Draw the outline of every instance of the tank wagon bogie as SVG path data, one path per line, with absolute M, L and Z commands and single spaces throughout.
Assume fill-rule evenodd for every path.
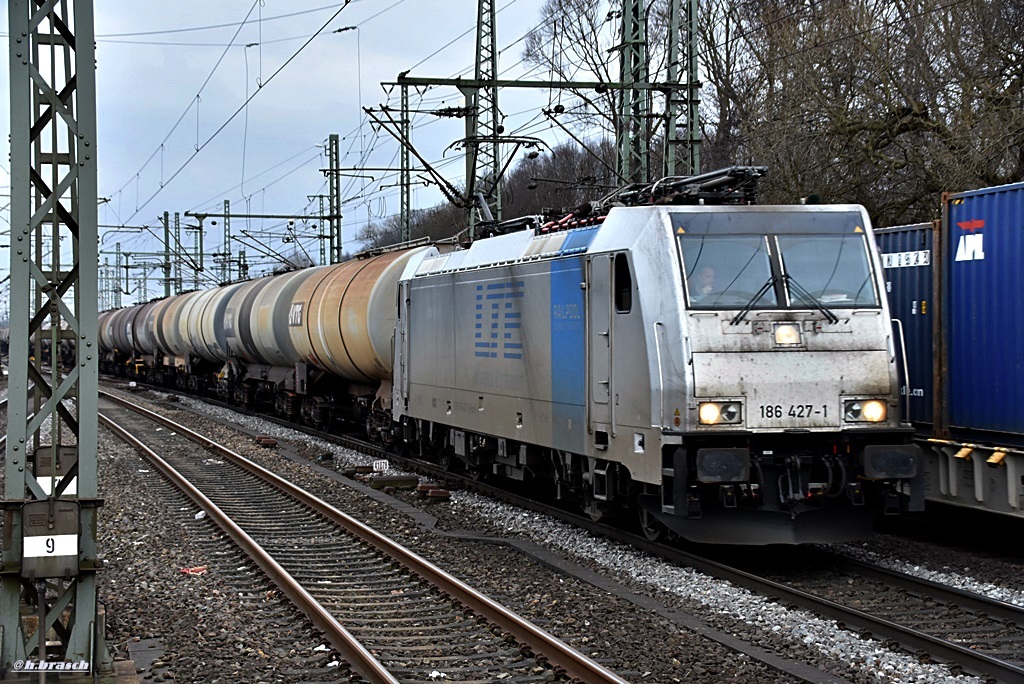
M 624 513 L 637 516 L 650 537 L 670 530 L 692 540 L 750 544 L 832 541 L 862 536 L 874 513 L 920 506 L 919 452 L 900 420 L 895 346 L 880 277 L 882 271 L 867 217 L 860 206 L 774 207 L 645 206 L 616 208 L 591 225 L 547 232 L 531 228 L 476 241 L 470 248 L 443 253 L 432 247 L 392 252 L 147 304 L 130 317 L 111 311 L 103 316 L 133 322 L 130 348 L 104 346 L 128 371 L 207 390 L 249 406 L 260 405 L 322 428 L 343 421 L 410 452 L 479 474 L 526 481 L 597 516 Z

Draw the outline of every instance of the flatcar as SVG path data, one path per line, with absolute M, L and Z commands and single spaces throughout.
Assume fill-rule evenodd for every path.
M 923 471 L 927 501 L 1024 517 L 1024 346 L 1021 342 L 1024 305 L 1020 297 L 1024 284 L 1020 263 L 1024 250 L 1024 183 L 943 195 L 940 220 L 930 223 L 891 227 L 877 231 L 893 313 L 905 331 L 908 372 L 901 380 L 901 392 L 924 451 Z
M 650 538 L 669 531 L 696 542 L 741 544 L 829 542 L 864 537 L 875 515 L 922 507 L 921 453 L 901 419 L 897 354 L 878 253 L 865 209 L 852 205 L 736 206 L 649 204 L 609 207 L 578 220 L 542 225 L 526 223 L 446 253 L 433 246 L 403 250 L 179 296 L 101 315 L 101 337 L 108 361 L 134 375 L 211 392 L 315 424 L 358 423 L 370 434 L 411 453 L 483 476 L 519 479 L 594 516 L 633 515 Z

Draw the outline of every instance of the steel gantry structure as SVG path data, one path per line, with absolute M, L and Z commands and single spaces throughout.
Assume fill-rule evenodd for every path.
M 11 319 L 8 420 L 3 505 L 4 520 L 0 604 L 0 664 L 9 673 L 16 662 L 40 664 L 55 660 L 77 665 L 76 671 L 91 674 L 110 668 L 96 596 L 97 571 L 102 563 L 97 554 L 98 485 L 96 460 L 98 365 L 97 171 L 94 31 L 92 0 L 9 0 L 9 35 L 11 138 Z M 48 346 L 50 359 L 47 367 L 43 359 Z
M 501 180 L 500 135 L 504 132 L 499 120 L 497 77 L 498 53 L 496 45 L 496 14 L 494 0 L 479 0 L 478 7 L 475 70 L 475 81 L 486 84 L 480 87 L 462 89 L 463 94 L 466 99 L 467 133 L 466 144 L 466 193 L 471 203 L 470 226 L 474 224 L 478 211 L 486 218 L 501 219 Z M 477 197 L 481 198 L 474 212 L 472 202 Z
M 501 144 L 524 145 L 525 139 L 503 136 L 497 92 L 502 88 L 595 89 L 620 91 L 616 121 L 616 172 L 621 183 L 644 182 L 651 176 L 650 148 L 653 92 L 665 95 L 665 145 L 662 170 L 663 176 L 694 175 L 700 172 L 699 80 L 696 39 L 698 0 L 671 0 L 669 4 L 669 26 L 667 50 L 667 81 L 650 82 L 646 13 L 640 0 L 624 0 L 621 13 L 621 43 L 612 49 L 619 52 L 620 73 L 618 82 L 589 82 L 502 80 L 498 78 L 495 11 L 493 0 L 478 0 L 475 78 L 420 78 L 401 73 L 395 82 L 381 84 L 385 87 L 400 87 L 401 109 L 398 120 L 385 110 L 386 120 L 368 112 L 377 124 L 387 129 L 401 144 L 402 227 L 404 236 L 409 236 L 411 217 L 409 190 L 411 182 L 411 132 L 408 97 L 408 87 L 454 86 L 464 95 L 464 108 L 451 108 L 449 115 L 465 117 L 465 138 L 460 142 L 466 153 L 466 191 L 462 193 L 427 168 L 448 199 L 469 209 L 470 237 L 479 213 L 501 219 L 501 178 L 506 168 L 501 161 Z
M 670 7 L 668 55 L 668 81 L 680 83 L 681 75 L 685 75 L 685 87 L 679 87 L 669 93 L 667 108 L 665 162 L 663 172 L 665 176 L 679 175 L 678 163 L 683 163 L 682 173 L 686 175 L 698 175 L 700 171 L 700 147 L 701 133 L 699 117 L 699 91 L 700 87 L 697 38 L 697 20 L 698 0 L 672 0 Z M 678 147 L 684 147 L 685 158 L 679 159 Z M 686 128 L 685 138 L 679 135 L 680 126 Z

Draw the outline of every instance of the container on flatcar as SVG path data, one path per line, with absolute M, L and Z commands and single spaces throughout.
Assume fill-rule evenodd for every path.
M 1019 342 L 1024 328 L 1024 306 L 1020 300 L 1024 279 L 1018 264 L 1024 249 L 1024 183 L 944 195 L 941 220 L 934 226 L 902 226 L 878 231 L 893 314 L 902 321 L 907 341 L 911 383 L 924 397 L 910 396 L 910 417 L 925 448 L 924 475 L 927 500 L 1024 517 L 1024 390 L 1019 379 L 1024 375 L 1024 346 Z M 930 251 L 930 266 L 910 266 L 923 259 L 916 246 Z M 923 369 L 928 377 L 915 378 Z
M 940 279 L 942 302 L 940 325 L 942 333 L 937 375 L 945 385 L 940 416 L 935 416 L 939 435 L 972 440 L 998 440 L 1005 444 L 1024 446 L 1024 346 L 1020 343 L 1024 335 L 1024 274 L 1020 260 L 1024 250 L 1024 183 L 945 195 L 943 199 L 943 267 Z
M 886 288 L 892 314 L 900 323 L 902 330 L 897 329 L 897 339 L 903 339 L 907 370 L 900 364 L 901 393 L 905 419 L 920 427 L 932 424 L 933 394 L 933 323 L 936 304 L 933 294 L 933 223 L 922 223 L 874 230 L 885 274 Z

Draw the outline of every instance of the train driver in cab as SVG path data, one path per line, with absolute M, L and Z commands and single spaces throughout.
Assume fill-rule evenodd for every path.
M 689 279 L 690 295 L 690 301 L 693 303 L 707 303 L 713 300 L 713 297 L 718 291 L 715 286 L 715 270 L 710 266 L 704 265 L 699 267 L 694 275 Z

